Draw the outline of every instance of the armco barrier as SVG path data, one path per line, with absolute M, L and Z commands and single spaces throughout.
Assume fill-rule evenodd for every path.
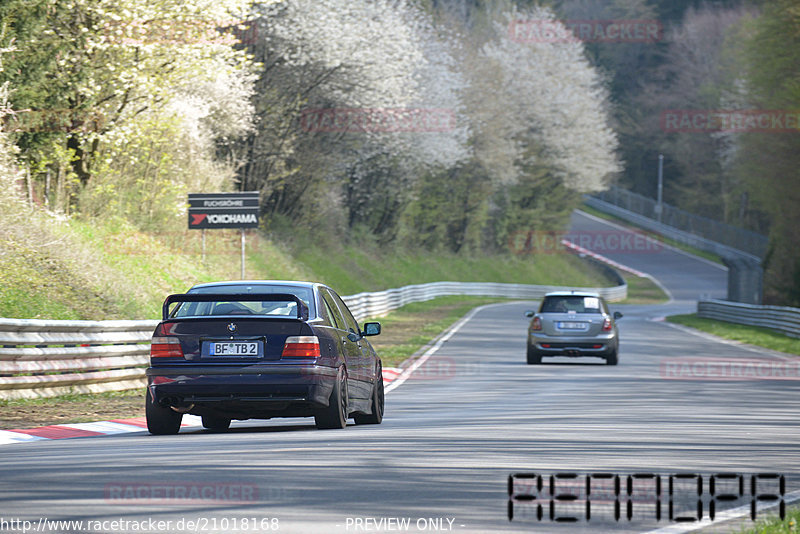
M 698 301 L 697 312 L 700 317 L 713 319 L 751 326 L 759 326 L 777 330 L 789 336 L 800 338 L 800 308 L 746 304 L 722 300 L 709 299 Z
M 144 385 L 143 366 L 149 362 L 149 343 L 156 321 L 65 321 L 0 319 L 0 398 L 6 399 L 54 396 L 71 392 L 97 392 L 138 388 Z
M 149 363 L 149 342 L 157 321 L 63 321 L 6 319 L 0 318 L 0 399 L 46 397 L 75 392 L 97 392 L 140 388 L 145 386 L 144 367 Z M 440 296 L 459 295 L 537 299 L 550 291 L 569 288 L 564 287 L 493 283 L 436 282 L 342 297 L 359 321 L 372 317 L 378 317 L 407 303 L 426 301 Z M 627 295 L 627 284 L 614 287 L 593 289 L 609 300 L 623 300 Z

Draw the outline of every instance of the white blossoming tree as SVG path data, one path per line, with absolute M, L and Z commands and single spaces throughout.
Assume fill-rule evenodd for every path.
M 527 11 L 511 11 L 494 21 L 494 37 L 484 44 L 474 64 L 475 77 L 471 85 L 477 90 L 472 99 L 476 123 L 486 126 L 487 134 L 496 128 L 500 135 L 483 135 L 485 150 L 479 153 L 488 166 L 497 166 L 504 171 L 501 180 L 514 183 L 517 172 L 514 165 L 523 159 L 521 141 L 533 139 L 544 148 L 543 155 L 567 188 L 583 192 L 603 189 L 612 175 L 621 169 L 616 154 L 617 138 L 609 124 L 607 95 L 600 76 L 585 57 L 582 43 L 543 39 L 519 40 L 512 35 L 510 28 L 514 20 L 546 21 L 555 26 L 559 25 L 552 12 L 544 8 L 535 8 Z

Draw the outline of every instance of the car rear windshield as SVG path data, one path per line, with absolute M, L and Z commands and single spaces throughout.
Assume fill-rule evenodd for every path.
M 315 316 L 312 288 L 300 286 L 278 286 L 246 285 L 235 285 L 208 286 L 188 290 L 192 294 L 247 294 L 264 295 L 264 300 L 252 301 L 221 300 L 210 302 L 189 302 L 181 303 L 171 312 L 171 317 L 179 318 L 184 317 L 226 315 L 256 315 L 297 317 L 297 303 L 269 299 L 269 294 L 292 294 L 298 297 L 309 309 L 309 317 Z
M 540 311 L 542 313 L 601 313 L 601 305 L 599 297 L 577 296 L 552 296 L 544 298 Z

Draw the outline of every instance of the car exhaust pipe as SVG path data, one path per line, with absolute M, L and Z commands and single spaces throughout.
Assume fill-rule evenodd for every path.
M 166 397 L 162 402 L 163 405 L 167 405 L 174 411 L 178 413 L 187 413 L 193 409 L 195 405 L 193 404 L 185 405 L 182 399 L 178 397 Z

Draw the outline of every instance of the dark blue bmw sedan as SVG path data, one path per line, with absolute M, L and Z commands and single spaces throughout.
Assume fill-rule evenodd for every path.
M 360 327 L 342 299 L 329 287 L 318 283 L 279 281 L 241 281 L 196 285 L 184 294 L 171 295 L 163 302 L 162 319 L 153 334 L 146 400 L 147 429 L 153 434 L 173 434 L 178 433 L 183 413 L 199 415 L 206 429 L 225 431 L 233 419 L 267 419 L 275 417 L 314 417 L 316 426 L 323 429 L 344 428 L 350 416 L 359 424 L 379 424 L 383 419 L 384 397 L 381 362 L 366 337 L 381 333 L 380 323 L 372 322 Z

